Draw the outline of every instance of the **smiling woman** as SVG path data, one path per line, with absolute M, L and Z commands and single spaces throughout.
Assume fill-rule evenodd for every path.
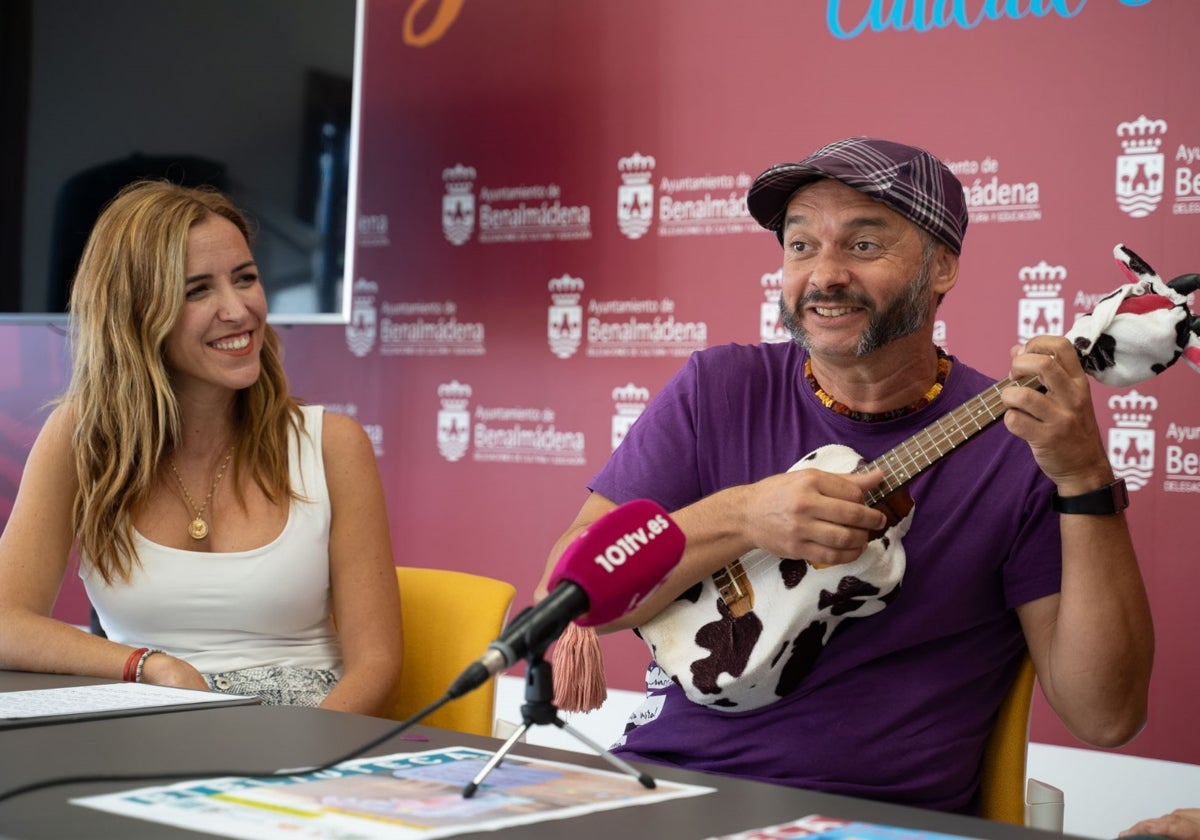
M 259 373 L 257 347 L 261 345 L 267 314 L 266 299 L 245 233 L 227 218 L 213 215 L 193 224 L 188 234 L 185 299 L 179 318 L 164 344 L 164 353 L 177 395 L 187 387 L 203 387 L 207 382 L 218 388 L 243 388 L 252 385 Z
M 88 239 L 71 294 L 73 369 L 70 386 L 34 444 L 0 548 L 0 667 L 127 679 L 180 687 L 258 694 L 264 702 L 309 705 L 383 715 L 394 705 L 401 650 L 398 598 L 383 494 L 371 443 L 358 423 L 317 406 L 301 406 L 289 393 L 276 332 L 267 322 L 267 302 L 251 249 L 247 219 L 214 188 L 185 188 L 163 181 L 146 181 L 124 188 L 102 213 Z M 107 639 L 49 618 L 75 539 L 80 549 L 80 575 Z

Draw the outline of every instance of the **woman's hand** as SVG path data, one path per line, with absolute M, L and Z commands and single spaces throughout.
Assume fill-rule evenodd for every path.
M 162 652 L 155 652 L 146 658 L 142 671 L 142 682 L 155 685 L 198 690 L 210 690 L 202 674 L 195 667 L 183 660 Z

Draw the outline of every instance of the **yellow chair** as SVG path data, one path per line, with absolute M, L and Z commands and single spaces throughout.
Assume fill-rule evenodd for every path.
M 1033 690 L 1036 675 L 1032 660 L 1026 652 L 1019 671 L 1000 708 L 995 726 L 985 745 L 981 785 L 981 816 L 993 820 L 1058 832 L 1063 832 L 1064 797 L 1063 790 L 1035 779 L 1026 779 L 1029 727 Z
M 402 605 L 402 624 L 404 637 L 399 699 L 389 717 L 396 720 L 404 720 L 436 701 L 463 670 L 482 654 L 503 630 L 515 593 L 515 587 L 508 582 L 465 572 L 430 568 L 396 567 Z M 450 701 L 420 722 L 431 726 L 487 736 L 493 735 L 497 683 L 493 679 L 476 690 Z

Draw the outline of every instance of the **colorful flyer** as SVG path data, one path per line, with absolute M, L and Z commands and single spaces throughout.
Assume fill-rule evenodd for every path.
M 462 795 L 493 754 L 473 748 L 458 747 L 350 761 L 321 772 L 293 776 L 205 779 L 70 800 L 74 804 L 127 816 L 244 840 L 312 838 L 435 838 L 577 816 L 598 811 L 655 803 L 714 792 L 714 788 L 659 781 L 649 790 L 629 775 L 545 760 L 508 756 L 483 779 L 473 797 Z

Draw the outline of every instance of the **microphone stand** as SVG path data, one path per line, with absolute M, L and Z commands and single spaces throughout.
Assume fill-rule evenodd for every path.
M 553 725 L 570 734 L 620 771 L 637 779 L 645 788 L 652 789 L 656 787 L 655 779 L 608 752 L 606 748 L 565 722 L 553 702 L 553 679 L 551 665 L 543 657 L 548 642 L 539 649 L 532 649 L 526 658 L 527 668 L 525 687 L 525 703 L 521 706 L 522 722 L 496 753 L 491 757 L 472 781 L 465 786 L 462 794 L 464 798 L 471 798 L 491 771 L 499 765 L 511 749 L 533 725 Z

